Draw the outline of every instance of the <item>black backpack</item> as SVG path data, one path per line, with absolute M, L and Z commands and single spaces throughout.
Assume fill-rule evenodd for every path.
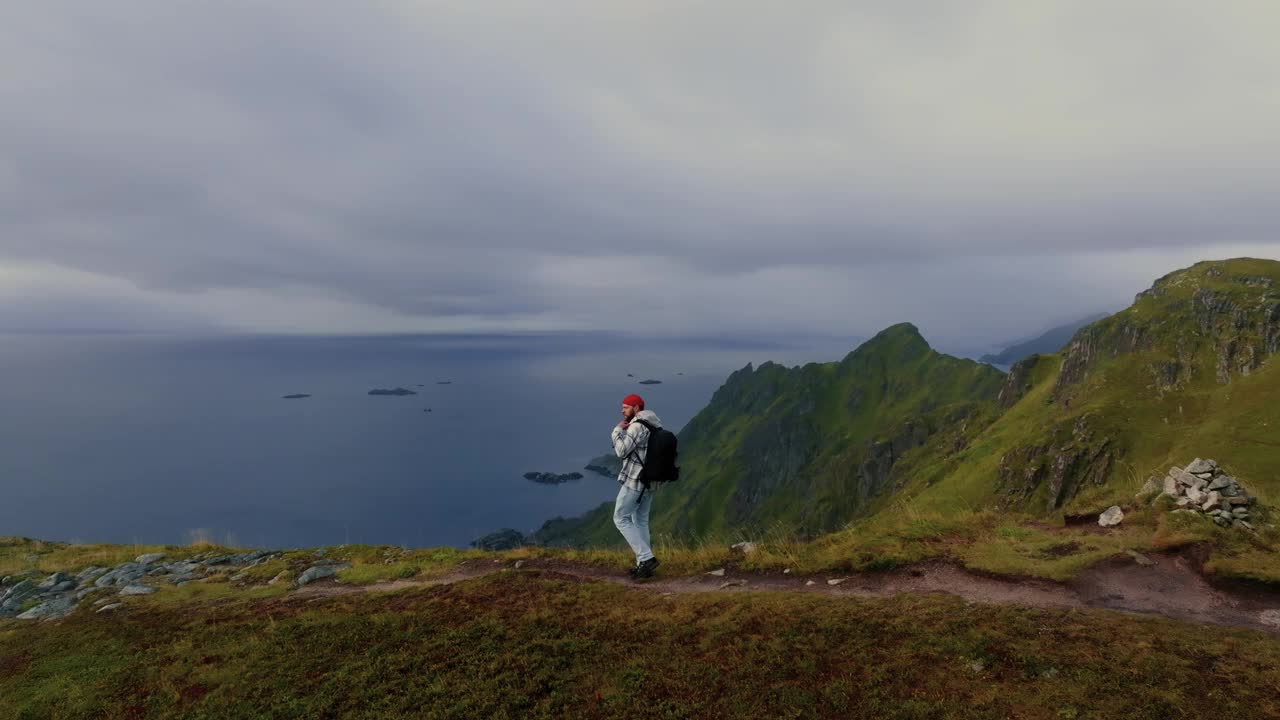
M 678 480 L 680 469 L 676 464 L 678 437 L 671 431 L 655 426 L 644 420 L 636 420 L 649 429 L 646 458 L 637 479 L 647 488 L 653 483 L 666 483 Z

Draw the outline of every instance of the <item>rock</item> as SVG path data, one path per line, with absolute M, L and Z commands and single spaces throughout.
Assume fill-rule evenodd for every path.
M 1251 499 L 1243 496 L 1232 496 L 1224 498 L 1224 504 L 1231 506 L 1245 506 L 1250 505 Z
M 517 560 L 513 565 L 513 569 L 517 569 L 517 570 L 522 568 L 524 564 L 524 560 Z
M 56 585 L 48 591 L 48 594 L 54 594 L 63 593 L 74 589 L 78 585 L 74 579 L 68 579 Z
M 40 591 L 33 581 L 26 579 L 19 582 L 0 595 L 0 610 L 11 611 L 17 610 L 26 600 L 38 595 Z
M 714 570 L 707 573 L 707 574 L 712 576 L 721 577 L 725 576 L 725 568 L 719 568 L 721 569 Z
M 123 606 L 123 603 L 113 603 L 111 604 L 104 605 L 97 610 L 96 613 L 100 613 L 109 611 L 113 611 Z
M 58 585 L 71 579 L 69 576 L 61 572 L 56 572 L 46 577 L 41 583 L 36 586 L 38 590 L 47 591 Z
M 1227 476 L 1223 476 L 1219 475 L 1211 480 L 1208 485 L 1208 490 L 1222 490 L 1234 484 L 1234 479 Z
M 143 565 L 149 565 L 165 558 L 165 554 L 161 553 L 152 553 L 138 556 L 134 562 Z
M 783 574 L 789 574 L 791 573 L 791 569 L 789 568 L 787 568 L 783 570 Z
M 50 620 L 63 617 L 74 609 L 75 599 L 67 597 L 62 597 L 49 600 L 34 607 L 16 616 L 21 620 L 41 619 Z
M 1253 531 L 1255 527 L 1244 519 L 1238 521 L 1241 527 L 1243 527 L 1248 530 Z
M 504 528 L 479 538 L 469 544 L 473 547 L 487 551 L 500 551 L 514 549 L 528 544 L 527 538 L 519 531 L 509 528 Z
M 831 586 L 835 586 L 844 582 L 849 578 L 836 578 L 827 580 L 827 584 Z
M 1192 502 L 1190 498 L 1183 496 L 1176 501 L 1176 505 L 1180 507 L 1185 507 L 1192 504 Z
M 1185 472 L 1194 474 L 1205 473 L 1211 473 L 1218 468 L 1216 463 L 1210 460 L 1204 460 L 1197 458 L 1185 468 Z
M 1132 550 L 1127 550 L 1127 554 L 1131 556 L 1137 564 L 1146 567 L 1155 566 L 1157 563 L 1144 555 Z
M 1275 627 L 1280 627 L 1280 609 L 1273 609 L 1260 612 L 1259 619 L 1263 624 Z
M 1231 509 L 1231 512 L 1236 518 L 1247 517 L 1250 515 L 1248 508 L 1238 506 Z
M 300 587 L 322 578 L 335 576 L 339 570 L 352 567 L 348 562 L 341 565 L 317 565 L 307 569 L 296 581 L 296 585 Z
M 1123 512 L 1119 506 L 1112 506 L 1105 511 L 1099 516 L 1098 523 L 1100 526 L 1109 527 L 1117 525 L 1121 523 L 1124 517 Z
M 1180 494 L 1179 484 L 1176 478 L 1170 476 L 1166 476 L 1163 482 L 1163 494 L 1176 497 Z
M 814 586 L 818 583 L 812 580 L 810 580 L 806 582 L 806 586 Z
M 730 548 L 731 551 L 744 555 L 750 555 L 758 549 L 757 543 L 753 542 L 740 542 L 732 545 Z
M 142 595 L 156 593 L 156 588 L 145 585 L 129 585 L 122 588 L 119 592 L 120 595 L 128 596 L 133 595 Z
M 1202 510 L 1208 510 L 1219 505 L 1221 500 L 1220 494 L 1216 491 L 1211 491 L 1206 494 L 1205 500 L 1201 505 Z
M 1219 516 L 1213 518 L 1214 522 L 1220 526 L 1226 527 L 1229 523 L 1227 520 Z
M 121 586 L 132 584 L 146 574 L 146 567 L 134 563 L 127 562 L 119 565 L 115 568 L 97 578 L 94 584 L 98 587 Z
M 729 587 L 742 586 L 746 585 L 746 581 L 742 580 L 734 580 L 732 581 L 727 581 L 719 585 L 717 589 L 722 590 L 729 588 Z
M 1150 477 L 1135 496 L 1135 500 L 1141 501 L 1154 495 L 1160 490 L 1160 486 L 1154 477 Z
M 283 582 L 287 580 L 289 574 L 289 570 L 283 570 L 270 580 L 268 581 L 267 585 L 275 585 L 279 583 Z
M 1203 504 L 1206 498 L 1205 494 L 1195 487 L 1195 486 L 1186 488 L 1186 496 L 1192 504 L 1199 506 Z

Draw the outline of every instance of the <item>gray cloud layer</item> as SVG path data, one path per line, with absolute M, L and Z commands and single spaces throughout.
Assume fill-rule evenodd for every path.
M 1196 260 L 1238 254 L 1280 256 L 1280 209 L 1272 198 L 1280 178 L 1280 48 L 1270 36 L 1280 14 L 1271 3 L 1122 2 L 804 3 L 699 2 L 323 3 L 196 3 L 136 0 L 122 5 L 53 1 L 9 8 L 0 39 L 0 326 L 126 324 L 301 331 L 601 328 L 673 333 L 790 332 L 866 335 L 891 322 L 910 319 L 942 342 L 992 341 L 1102 309 L 1116 309 L 1160 274 Z

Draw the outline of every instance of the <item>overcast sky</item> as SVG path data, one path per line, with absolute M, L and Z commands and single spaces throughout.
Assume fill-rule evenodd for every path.
M 665 2 L 375 2 L 122 0 L 8 3 L 0 20 L 0 329 L 112 328 L 287 332 L 606 330 L 677 335 L 799 334 L 868 336 L 892 322 L 913 321 L 938 345 L 972 346 L 1020 337 L 1094 312 L 1119 310 L 1160 275 L 1199 260 L 1245 255 L 1280 258 L 1280 5 L 1268 1 L 1030 2 Z

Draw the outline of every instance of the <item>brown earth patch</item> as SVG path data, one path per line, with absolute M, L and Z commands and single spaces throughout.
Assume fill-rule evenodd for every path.
M 25 671 L 30 664 L 33 656 L 28 652 L 23 652 L 16 655 L 5 657 L 0 657 L 0 677 L 4 677 L 17 675 Z
M 1042 549 L 1038 554 L 1041 558 L 1048 559 L 1059 558 L 1077 553 L 1083 547 L 1079 542 L 1071 541 L 1053 545 Z

